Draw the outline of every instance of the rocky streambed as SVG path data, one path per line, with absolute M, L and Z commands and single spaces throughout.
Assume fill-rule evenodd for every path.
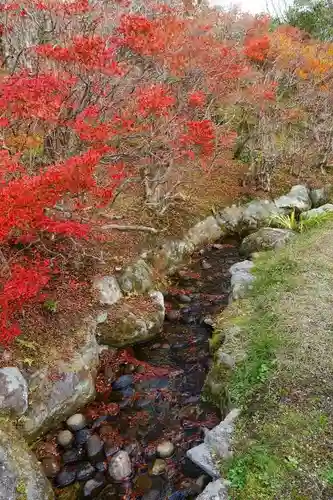
M 96 384 L 97 398 L 92 404 L 70 418 L 55 432 L 46 436 L 36 447 L 37 456 L 42 463 L 45 473 L 52 480 L 57 498 L 71 500 L 76 498 L 105 500 L 109 499 L 176 500 L 196 498 L 212 478 L 187 457 L 187 451 L 203 442 L 205 429 L 211 429 L 219 423 L 221 416 L 215 408 L 202 400 L 201 393 L 210 364 L 209 341 L 212 331 L 212 318 L 228 304 L 230 289 L 230 267 L 240 260 L 237 241 L 211 244 L 193 256 L 190 265 L 177 272 L 164 294 L 166 309 L 166 315 L 163 331 L 150 342 L 120 350 L 106 349 L 101 356 L 101 364 Z

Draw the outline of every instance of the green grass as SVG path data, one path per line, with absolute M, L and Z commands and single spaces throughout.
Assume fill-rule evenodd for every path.
M 249 297 L 232 305 L 219 321 L 219 329 L 227 335 L 222 350 L 234 356 L 237 362 L 236 369 L 225 378 L 232 404 L 242 408 L 242 413 L 237 425 L 234 437 L 234 457 L 230 464 L 221 464 L 223 474 L 231 481 L 230 498 L 237 500 L 283 499 L 312 500 L 333 498 L 333 283 L 333 226 L 331 222 L 323 226 L 301 235 L 281 251 L 262 254 L 255 262 L 256 281 Z M 233 324 L 238 326 L 237 334 L 230 334 Z
M 299 219 L 296 217 L 295 210 L 289 214 L 277 214 L 273 216 L 268 220 L 268 224 L 273 227 L 278 227 L 280 228 L 293 230 L 302 233 L 311 230 L 315 228 L 320 227 L 333 220 L 333 212 L 326 212 L 310 217 L 306 218 L 301 215 Z

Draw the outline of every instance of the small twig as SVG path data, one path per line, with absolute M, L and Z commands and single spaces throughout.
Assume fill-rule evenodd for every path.
M 155 228 L 146 226 L 136 225 L 123 225 L 113 224 L 103 225 L 102 228 L 104 230 L 113 229 L 121 231 L 136 231 L 149 232 L 155 234 L 159 233 L 158 232 Z

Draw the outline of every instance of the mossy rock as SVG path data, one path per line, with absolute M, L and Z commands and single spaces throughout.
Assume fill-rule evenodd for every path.
M 159 292 L 151 292 L 151 294 L 146 296 L 141 296 L 124 299 L 116 304 L 109 310 L 107 320 L 98 326 L 98 339 L 100 343 L 113 347 L 122 347 L 144 342 L 153 338 L 156 334 L 160 332 L 163 325 L 165 312 L 163 295 Z
M 42 470 L 41 466 L 34 455 L 30 451 L 27 445 L 15 428 L 8 420 L 1 419 L 0 424 L 0 455 L 1 469 L 0 492 L 0 498 L 8 500 L 54 500 L 54 493 L 52 487 Z

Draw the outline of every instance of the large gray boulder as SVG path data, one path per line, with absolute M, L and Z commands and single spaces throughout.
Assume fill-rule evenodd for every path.
M 245 231 L 254 230 L 264 225 L 267 225 L 267 221 L 273 216 L 281 213 L 280 208 L 273 202 L 266 200 L 256 200 L 251 202 L 246 205 L 244 210 L 242 222 L 242 232 Z
M 219 225 L 229 233 L 238 233 L 242 227 L 243 215 L 245 210 L 243 206 L 232 205 L 231 207 L 227 207 L 222 210 L 216 215 L 216 219 Z
M 205 430 L 205 435 L 204 442 L 199 445 L 194 447 L 187 451 L 187 457 L 213 478 L 216 479 L 220 477 L 220 473 L 218 463 L 221 460 L 226 460 L 230 459 L 232 455 L 231 446 L 231 440 L 235 421 L 240 413 L 240 409 L 233 409 L 220 424 L 216 426 L 211 430 Z
M 96 321 L 90 318 L 83 323 L 81 335 L 81 347 L 66 361 L 59 361 L 55 372 L 54 367 L 45 367 L 35 372 L 29 379 L 29 406 L 27 411 L 20 421 L 22 429 L 28 440 L 32 441 L 54 427 L 94 399 L 95 395 L 95 380 L 99 359 L 100 348 L 95 338 Z
M 260 229 L 256 232 L 252 233 L 243 239 L 240 249 L 241 254 L 247 257 L 251 255 L 252 253 L 261 251 L 266 250 L 282 248 L 289 241 L 297 235 L 292 230 L 285 229 L 264 227 Z
M 284 213 L 289 213 L 294 210 L 300 213 L 309 210 L 311 207 L 311 201 L 309 189 L 303 185 L 296 185 L 291 188 L 290 192 L 286 195 L 284 195 L 277 199 L 275 201 L 276 206 L 280 209 L 284 211 Z
M 253 261 L 246 260 L 236 263 L 230 267 L 229 271 L 231 274 L 231 300 L 237 300 L 245 297 L 248 291 L 251 287 L 254 277 L 251 271 L 254 265 Z
M 15 428 L 5 421 L 0 424 L 0 500 L 54 500 L 54 494 L 51 485 L 43 473 L 41 466 L 24 441 L 18 434 Z
M 163 325 L 165 313 L 163 293 L 154 291 L 147 296 L 143 297 L 136 297 L 123 301 L 112 308 L 108 316 L 107 320 L 98 326 L 98 340 L 101 344 L 113 347 L 121 347 L 147 341 L 160 332 Z
M 209 216 L 195 225 L 187 232 L 186 237 L 194 246 L 196 248 L 200 247 L 208 243 L 211 243 L 221 238 L 225 233 L 219 224 L 214 216 Z
M 271 217 L 283 212 L 278 208 L 274 202 L 267 200 L 255 200 L 243 206 L 238 206 L 234 205 L 226 208 L 219 212 L 216 216 L 216 220 L 227 233 L 232 234 L 242 234 L 251 230 L 254 230 L 266 224 Z
M 228 498 L 228 492 L 226 483 L 222 481 L 224 480 L 219 479 L 209 483 L 204 490 L 197 498 L 197 500 L 227 500 Z
M 301 215 L 301 219 L 308 219 L 317 217 L 322 215 L 326 213 L 333 212 L 333 204 L 331 204 L 327 203 L 327 204 L 321 206 L 302 213 Z
M 28 386 L 26 381 L 17 367 L 6 367 L 1 369 L 0 370 L 0 414 L 9 414 L 15 416 L 20 416 L 25 413 L 28 407 Z
M 111 305 L 119 301 L 123 296 L 119 284 L 117 280 L 114 276 L 106 276 L 102 277 L 93 279 L 93 288 L 101 305 Z
M 312 204 L 312 207 L 316 208 L 321 206 L 331 201 L 333 193 L 333 186 L 330 184 L 321 188 L 313 189 L 310 190 L 310 196 Z
M 118 280 L 121 290 L 124 294 L 135 293 L 145 293 L 153 288 L 153 269 L 144 259 L 140 258 L 132 264 L 126 267 L 126 268 Z
M 200 228 L 194 229 L 193 227 L 193 232 L 189 232 L 187 236 L 182 240 L 172 240 L 168 241 L 155 251 L 151 252 L 149 256 L 149 261 L 154 268 L 160 272 L 163 272 L 167 274 L 171 274 L 177 270 L 190 256 L 195 251 L 195 243 L 199 238 Z

